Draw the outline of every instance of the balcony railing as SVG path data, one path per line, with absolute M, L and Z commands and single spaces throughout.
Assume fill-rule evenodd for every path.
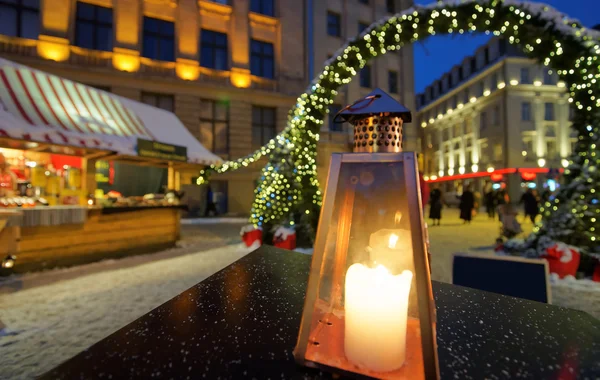
M 0 55 L 16 55 L 33 57 L 37 57 L 37 41 L 15 37 L 11 37 L 3 35 L 0 35 Z
M 140 59 L 141 63 L 139 72 L 150 76 L 167 77 L 176 77 L 175 68 L 175 62 L 156 61 L 148 58 L 142 57 Z
M 71 64 L 90 67 L 100 67 L 109 69 L 112 68 L 112 59 L 113 53 L 105 51 L 99 51 L 82 48 L 75 46 L 71 46 L 71 53 L 69 57 L 69 63 Z

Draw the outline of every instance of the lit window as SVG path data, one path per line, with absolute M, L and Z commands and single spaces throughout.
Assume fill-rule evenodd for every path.
M 273 79 L 274 77 L 274 51 L 273 44 L 256 40 L 251 40 L 251 71 L 252 75 Z
M 39 13 L 39 0 L 0 0 L 0 34 L 10 36 L 32 39 L 38 39 L 40 26 Z
M 200 65 L 204 67 L 220 70 L 228 70 L 228 42 L 226 34 L 222 33 L 203 29 L 201 32 Z
M 145 16 L 143 22 L 143 40 L 142 57 L 171 62 L 175 60 L 175 39 L 174 24 L 175 23 Z
M 113 43 L 113 9 L 81 2 L 77 2 L 75 29 L 75 45 L 83 48 L 106 51 L 112 51 Z
M 229 105 L 227 102 L 210 100 L 201 100 L 200 105 L 200 140 L 205 147 L 218 154 L 228 154 L 229 132 Z

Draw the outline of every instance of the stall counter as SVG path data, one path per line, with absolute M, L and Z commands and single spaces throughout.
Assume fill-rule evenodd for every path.
M 6 210 L 6 213 L 15 212 L 22 214 L 19 222 L 13 222 L 10 236 L 3 238 L 17 240 L 10 252 L 2 253 L 16 255 L 16 261 L 13 268 L 1 270 L 1 274 L 20 273 L 56 267 L 83 264 L 107 258 L 116 258 L 130 255 L 154 252 L 175 246 L 180 234 L 180 221 L 182 206 L 100 207 L 64 206 L 27 208 L 26 209 Z

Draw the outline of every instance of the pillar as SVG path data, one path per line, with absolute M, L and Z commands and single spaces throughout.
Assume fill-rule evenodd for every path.
M 135 72 L 139 70 L 140 64 L 140 51 L 141 45 L 140 41 L 142 18 L 142 4 L 137 0 L 114 0 L 114 21 L 113 25 L 115 37 L 113 51 L 113 65 L 116 69 L 127 72 Z
M 534 142 L 534 152 L 537 158 L 544 158 L 546 154 L 545 137 L 544 114 L 544 105 L 540 99 L 535 99 L 533 103 L 533 118 L 536 134 Z
M 569 156 L 571 147 L 570 140 L 570 133 L 569 110 L 569 105 L 564 99 L 560 99 L 557 105 L 558 121 L 558 126 L 557 137 L 559 146 L 559 150 L 561 158 L 565 158 Z
M 248 14 L 249 10 L 249 1 L 235 1 L 233 7 L 233 11 L 230 36 L 230 41 L 244 41 L 245 43 L 231 43 L 231 58 L 232 62 L 231 69 L 231 81 L 234 86 L 241 88 L 246 88 L 251 85 L 250 70 L 250 66 L 249 62 L 250 56 L 250 31 Z
M 59 62 L 67 60 L 70 55 L 69 26 L 73 7 L 75 3 L 70 0 L 46 0 L 41 3 L 41 27 L 37 49 L 38 55 L 42 58 Z

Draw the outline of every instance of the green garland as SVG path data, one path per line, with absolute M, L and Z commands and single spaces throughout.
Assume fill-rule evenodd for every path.
M 200 173 L 199 184 L 207 182 L 211 173 L 223 173 L 245 167 L 265 157 L 269 159 L 262 171 L 251 212 L 250 223 L 263 227 L 288 224 L 307 229 L 306 234 L 313 235 L 317 224 L 322 199 L 317 176 L 316 156 L 320 130 L 329 107 L 334 101 L 339 87 L 348 83 L 371 59 L 436 34 L 483 32 L 506 37 L 510 42 L 519 45 L 527 55 L 554 69 L 568 86 L 569 100 L 575 108 L 573 127 L 578 131 L 579 139 L 564 176 L 569 184 L 597 163 L 600 98 L 599 41 L 596 34 L 583 28 L 575 22 L 563 19 L 561 15 L 548 6 L 527 2 L 503 0 L 438 2 L 426 7 L 413 8 L 375 23 L 341 49 L 328 61 L 322 73 L 316 78 L 290 111 L 286 129 L 267 144 L 249 156 L 208 168 Z M 578 227 L 580 246 L 589 247 L 596 244 L 600 237 L 592 226 L 591 218 L 600 217 L 597 205 L 588 210 L 574 210 L 590 220 Z M 573 189 L 566 185 L 553 204 L 545 204 L 544 219 L 549 222 L 565 201 L 573 197 Z M 593 185 L 584 196 L 591 202 L 595 199 Z

